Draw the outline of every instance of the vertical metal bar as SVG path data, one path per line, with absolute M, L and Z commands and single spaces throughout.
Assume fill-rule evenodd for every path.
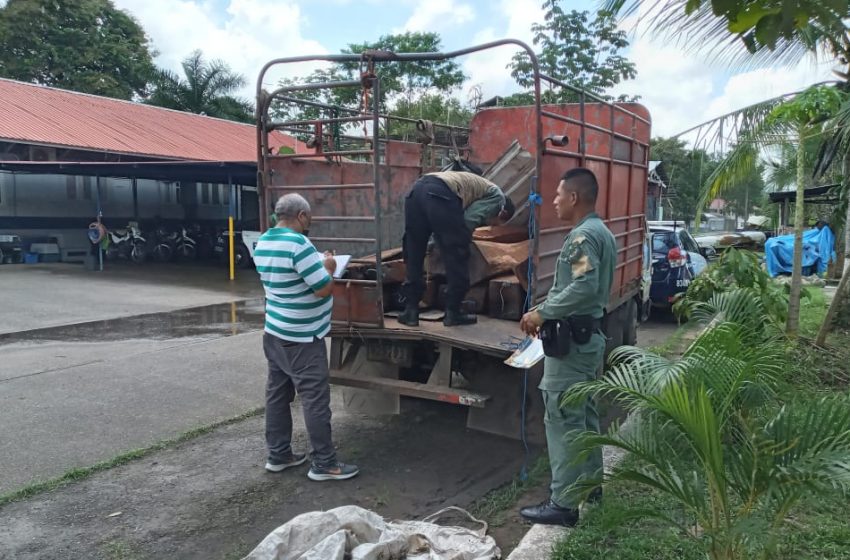
M 131 185 L 133 205 L 133 219 L 138 221 L 139 217 L 138 204 L 138 199 L 137 178 L 132 176 L 131 181 Z
M 582 90 L 580 94 L 580 119 L 581 123 L 580 134 L 580 148 L 579 152 L 581 153 L 580 163 L 581 168 L 586 166 L 586 128 L 585 130 L 586 119 L 585 92 Z
M 376 268 L 377 302 L 379 306 L 380 328 L 384 327 L 383 282 L 383 271 L 381 258 L 382 250 L 382 209 L 380 175 L 379 147 L 380 133 L 380 77 L 376 75 L 373 81 L 373 114 L 372 118 L 373 128 L 372 138 L 373 158 L 373 177 L 375 194 L 376 258 Z
M 100 178 L 99 174 L 96 178 L 96 198 L 97 220 L 100 224 L 102 220 L 102 211 L 100 193 Z M 99 242 L 98 247 L 98 251 L 99 271 L 103 272 L 103 251 L 102 246 Z M 107 230 L 107 237 L 109 234 Z
M 539 64 L 536 56 L 533 51 L 527 49 L 532 64 L 534 79 L 535 121 L 535 132 L 537 143 L 535 158 L 535 174 L 532 178 L 531 194 L 535 195 L 543 179 L 542 174 L 543 155 L 545 146 L 541 100 L 541 82 Z M 529 264 L 533 263 L 533 270 L 528 287 L 529 301 L 531 307 L 537 303 L 538 270 L 540 265 L 539 256 L 539 240 L 541 225 L 541 206 L 533 202 L 530 208 L 530 215 L 534 214 L 534 226 L 531 239 L 529 241 L 530 245 Z
M 266 195 L 266 179 L 268 175 L 266 166 L 267 144 L 266 115 L 267 108 L 266 96 L 258 84 L 256 115 L 257 133 L 257 147 L 258 153 L 257 164 L 258 168 L 257 173 L 257 189 L 259 209 L 259 215 L 260 231 L 263 232 L 268 228 L 268 221 Z
M 12 186 L 12 215 L 17 217 L 18 213 L 17 204 L 17 172 L 11 172 Z
M 232 179 L 229 173 L 228 175 L 228 188 L 230 192 L 228 211 L 228 226 L 229 248 L 229 280 L 233 281 L 235 278 L 235 250 L 234 227 L 234 201 Z
M 608 109 L 610 113 L 609 148 L 609 154 L 610 160 L 608 163 L 608 169 L 607 192 L 605 208 L 605 218 L 606 220 L 610 218 L 610 206 L 613 189 L 613 184 L 614 156 L 615 139 L 614 134 L 615 125 L 614 106 L 610 105 Z

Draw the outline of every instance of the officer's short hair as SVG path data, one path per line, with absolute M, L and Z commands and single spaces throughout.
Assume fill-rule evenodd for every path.
M 581 201 L 595 204 L 598 194 L 598 183 L 594 173 L 589 169 L 581 167 L 577 167 L 569 170 L 564 173 L 561 179 L 572 190 L 578 193 Z

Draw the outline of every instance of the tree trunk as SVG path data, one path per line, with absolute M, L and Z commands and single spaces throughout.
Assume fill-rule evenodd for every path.
M 838 287 L 822 324 L 817 335 L 816 342 L 817 346 L 824 346 L 836 314 L 841 305 L 847 290 L 847 285 L 850 280 L 850 248 L 850 204 L 848 204 L 845 218 L 844 231 L 845 229 L 843 270 Z M 846 189 L 850 180 L 850 148 L 844 153 L 843 166 L 843 175 L 842 180 Z
M 802 128 L 798 133 L 796 201 L 795 212 L 795 234 L 793 252 L 793 261 L 786 332 L 791 338 L 796 338 L 798 334 L 802 283 L 802 261 L 803 245 L 802 240 L 805 221 L 805 204 L 804 200 L 805 188 L 805 148 L 803 142 L 804 136 Z

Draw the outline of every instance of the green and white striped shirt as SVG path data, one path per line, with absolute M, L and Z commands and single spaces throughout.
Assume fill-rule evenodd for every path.
M 333 280 L 323 265 L 323 259 L 311 242 L 303 235 L 287 228 L 271 228 L 259 238 L 254 253 L 254 261 L 265 291 L 266 299 L 265 332 L 287 341 L 308 343 L 329 333 L 333 300 L 332 295 L 321 299 L 313 293 Z

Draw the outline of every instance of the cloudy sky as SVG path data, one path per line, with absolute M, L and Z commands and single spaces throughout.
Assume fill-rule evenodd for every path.
M 256 79 L 262 64 L 275 57 L 337 52 L 348 44 L 372 40 L 384 34 L 402 31 L 438 31 L 447 50 L 509 36 L 530 42 L 530 24 L 541 20 L 540 0 L 113 0 L 117 6 L 133 14 L 142 23 L 158 52 L 157 64 L 178 71 L 180 60 L 197 48 L 210 58 L 221 58 L 252 82 L 243 93 L 252 98 Z M 669 135 L 748 104 L 794 90 L 830 77 L 830 65 L 808 61 L 797 66 L 733 74 L 706 65 L 701 58 L 642 34 L 634 34 L 627 56 L 637 64 L 638 79 L 620 85 L 618 92 L 640 95 L 653 117 L 653 134 Z M 514 51 L 507 48 L 462 60 L 470 85 L 479 84 L 485 98 L 512 92 L 515 87 L 504 67 Z M 598 0 L 564 0 L 565 8 L 596 9 Z M 306 73 L 310 67 L 292 68 L 294 74 Z M 272 75 L 272 84 L 281 74 Z

